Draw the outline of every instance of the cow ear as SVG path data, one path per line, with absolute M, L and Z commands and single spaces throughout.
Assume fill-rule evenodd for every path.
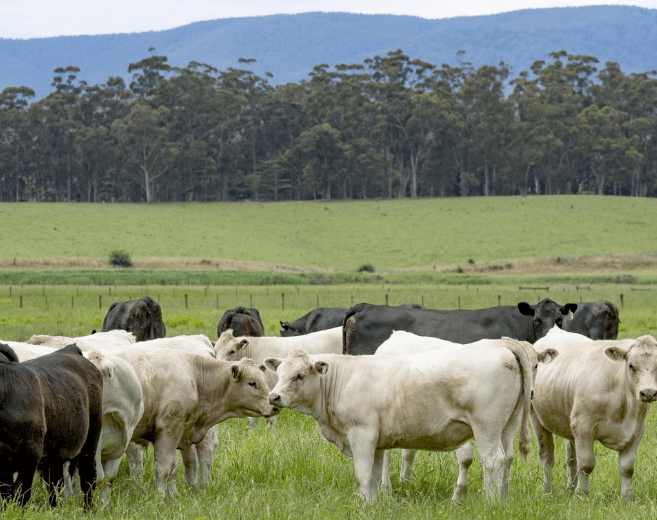
M 231 364 L 230 370 L 231 376 L 234 378 L 232 379 L 238 380 L 240 375 L 240 369 L 238 365 L 236 364 L 232 365 Z
M 244 349 L 249 343 L 250 342 L 246 339 L 242 339 L 239 343 L 238 348 L 240 349 Z
M 577 309 L 577 304 L 573 303 L 568 303 L 562 307 L 561 312 L 562 315 L 571 315 L 571 313 L 574 313 Z M 570 316 L 570 319 L 572 319 L 572 316 Z
M 264 362 L 265 366 L 274 372 L 276 372 L 278 367 L 281 363 L 283 359 L 277 358 L 268 358 L 264 360 Z
M 627 357 L 628 351 L 618 346 L 610 346 L 604 349 L 604 354 L 609 358 L 614 361 L 624 361 Z
M 263 372 L 266 372 L 267 368 L 264 364 L 260 364 L 259 366 L 258 364 L 258 368 Z
M 525 302 L 521 302 L 517 304 L 518 310 L 519 310 L 521 314 L 529 316 L 534 316 L 535 312 L 534 309 L 529 303 Z
M 547 364 L 554 360 L 558 355 L 558 351 L 553 348 L 547 348 L 538 354 L 537 352 L 539 362 Z
M 322 375 L 327 373 L 329 369 L 329 363 L 325 361 L 318 361 L 314 363 L 314 368 L 317 373 Z

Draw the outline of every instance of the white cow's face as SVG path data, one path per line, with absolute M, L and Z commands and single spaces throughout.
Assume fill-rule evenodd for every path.
M 638 338 L 626 348 L 619 346 L 615 346 L 607 347 L 604 352 L 610 359 L 625 363 L 627 374 L 627 380 L 631 389 L 637 400 L 646 403 L 651 403 L 657 400 L 657 343 L 652 336 L 647 335 Z
M 264 365 L 261 369 L 252 360 L 247 358 L 233 364 L 230 368 L 231 381 L 224 395 L 224 400 L 230 403 L 239 417 L 257 417 L 262 416 L 269 417 L 279 413 L 278 407 L 270 404 L 268 398 L 270 390 L 264 373 Z
M 268 368 L 277 372 L 278 382 L 269 395 L 269 403 L 275 406 L 291 408 L 303 413 L 311 413 L 320 391 L 320 377 L 328 371 L 330 365 L 325 361 L 311 361 L 304 350 L 294 350 L 285 359 L 275 358 L 269 358 L 265 360 L 265 364 Z
M 228 329 L 222 333 L 214 345 L 215 354 L 217 359 L 228 361 L 235 361 L 245 357 L 242 351 L 248 344 L 248 340 L 244 338 L 234 338 L 232 329 Z

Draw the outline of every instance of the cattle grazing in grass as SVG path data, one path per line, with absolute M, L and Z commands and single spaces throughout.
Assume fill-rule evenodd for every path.
M 550 347 L 559 351 L 558 357 L 549 365 L 540 365 L 535 380 L 535 394 L 532 404 L 531 422 L 538 441 L 539 460 L 544 470 L 544 482 L 547 493 L 552 490 L 552 468 L 554 464 L 554 434 L 565 439 L 569 489 L 585 494 L 589 493 L 589 477 L 595 466 L 594 442 L 598 441 L 606 447 L 617 451 L 621 485 L 621 496 L 626 499 L 635 498 L 632 483 L 636 453 L 645 429 L 645 421 L 651 403 L 657 400 L 657 343 L 654 337 L 647 335 L 634 339 L 593 341 L 583 336 L 555 328 L 535 344 L 537 348 Z
M 618 308 L 612 303 L 605 300 L 588 302 L 578 303 L 577 308 L 572 317 L 563 320 L 562 328 L 566 331 L 584 335 L 594 340 L 607 339 L 616 340 L 618 335 L 620 321 Z
M 483 339 L 496 339 L 507 337 L 531 343 L 544 336 L 553 325 L 561 326 L 563 317 L 576 310 L 577 304 L 570 303 L 562 306 L 547 298 L 534 305 L 524 302 L 519 303 L 515 306 L 498 306 L 489 308 L 470 310 L 440 310 L 393 307 L 363 303 L 357 304 L 347 312 L 343 326 L 343 353 L 354 355 L 373 354 L 380 345 L 388 338 L 394 330 L 402 330 L 422 336 L 434 337 L 463 344 L 470 343 Z
M 136 341 L 142 341 L 165 337 L 166 335 L 166 330 L 160 306 L 156 301 L 146 296 L 136 300 L 122 301 L 114 302 L 109 308 L 104 320 L 102 330 L 104 332 L 116 329 L 122 329 L 131 332 L 135 335 Z
M 248 308 L 241 306 L 225 311 L 218 324 L 217 331 L 217 338 L 225 331 L 231 328 L 236 336 L 264 336 L 264 325 L 262 321 L 258 310 L 254 308 Z
M 15 353 L 7 345 L 0 345 L 0 456 L 2 463 L 0 471 L 0 494 L 3 499 L 15 498 L 24 506 L 30 499 L 34 473 L 38 470 L 48 485 L 50 506 L 56 507 L 58 489 L 63 483 L 63 465 L 68 462 L 79 471 L 85 509 L 91 509 L 93 490 L 96 483 L 96 451 L 101 433 L 102 419 L 103 379 L 97 368 L 83 356 L 79 348 L 73 344 L 55 352 L 20 363 Z
M 504 347 L 485 346 L 472 351 L 469 356 L 464 356 L 462 347 L 445 348 L 403 357 L 330 355 L 326 354 L 310 355 L 302 350 L 295 350 L 283 358 L 267 358 L 265 365 L 278 373 L 278 382 L 269 395 L 269 402 L 276 407 L 287 407 L 312 416 L 318 423 L 325 438 L 335 444 L 346 456 L 353 456 L 355 476 L 361 496 L 369 502 L 374 502 L 381 477 L 384 449 L 403 448 L 449 451 L 457 449 L 472 437 L 475 441 L 484 467 L 485 489 L 489 496 L 506 497 L 510 465 L 514 457 L 513 442 L 519 428 L 524 439 L 521 444 L 528 451 L 527 424 L 532 383 L 532 357 L 522 341 L 507 340 Z

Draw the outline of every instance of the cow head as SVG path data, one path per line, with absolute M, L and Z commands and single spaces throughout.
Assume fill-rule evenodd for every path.
M 270 389 L 264 372 L 265 366 L 258 367 L 252 359 L 245 358 L 229 366 L 230 378 L 230 383 L 227 388 L 222 399 L 232 407 L 232 417 L 270 417 L 279 413 L 279 408 L 275 405 L 269 403 L 268 397 Z
M 236 338 L 233 334 L 233 329 L 229 329 L 221 333 L 221 334 L 213 346 L 217 359 L 228 361 L 239 360 L 246 356 L 242 349 L 247 347 L 249 343 L 248 339 L 244 338 Z
M 311 360 L 307 353 L 300 349 L 295 349 L 288 354 L 286 358 L 267 358 L 264 363 L 269 369 L 276 372 L 278 377 L 278 382 L 269 395 L 269 402 L 275 406 L 291 408 L 300 412 L 310 414 L 320 390 L 320 377 L 328 372 L 330 367 L 328 362 L 321 360 Z
M 616 362 L 624 362 L 626 367 L 627 379 L 630 388 L 636 399 L 644 403 L 651 403 L 657 400 L 657 341 L 650 335 L 640 336 L 635 340 L 624 345 L 622 343 L 605 348 L 604 353 L 608 358 Z
M 560 305 L 550 299 L 546 298 L 533 306 L 526 302 L 520 302 L 517 306 L 521 314 L 528 316 L 533 317 L 532 328 L 533 326 L 533 342 L 545 336 L 550 329 L 555 325 L 561 328 L 563 317 L 572 312 L 574 313 L 577 308 L 577 304 L 569 303 L 563 306 Z

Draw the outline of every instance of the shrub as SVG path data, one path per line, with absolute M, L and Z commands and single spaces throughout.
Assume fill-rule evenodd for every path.
M 363 264 L 356 270 L 359 272 L 363 272 L 374 273 L 375 271 L 374 266 L 371 264 Z
M 109 262 L 112 265 L 123 267 L 132 267 L 132 263 L 131 259 L 130 254 L 123 250 L 115 250 L 110 253 Z

